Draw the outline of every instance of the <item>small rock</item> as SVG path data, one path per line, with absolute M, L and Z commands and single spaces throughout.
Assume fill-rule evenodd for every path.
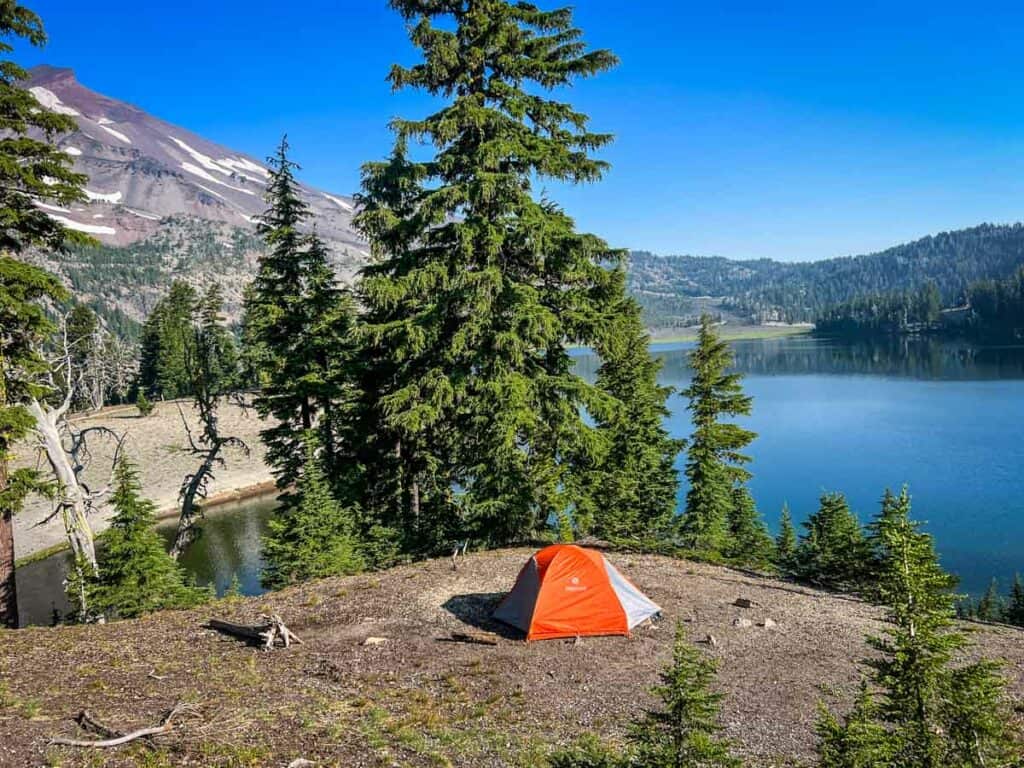
M 716 647 L 718 643 L 716 639 L 712 634 L 708 634 L 702 642 L 712 647 Z
M 749 619 L 743 618 L 738 618 L 733 621 L 733 626 L 743 628 L 748 628 L 753 626 L 753 622 Z
M 300 758 L 295 760 L 288 764 L 288 768 L 314 768 L 315 763 L 309 760 L 302 758 Z
M 583 638 L 580 636 L 576 636 L 573 642 L 573 646 L 576 647 L 582 646 L 584 643 Z
M 734 601 L 733 605 L 737 607 L 744 608 L 750 608 L 755 605 L 754 601 L 746 598 L 738 598 Z
M 761 625 L 763 627 L 768 629 L 773 628 L 777 626 L 777 622 L 776 622 L 770 618 L 765 618 Z
M 363 641 L 362 645 L 367 646 L 374 646 L 386 644 L 388 642 L 388 638 L 382 637 L 378 637 L 370 636 Z

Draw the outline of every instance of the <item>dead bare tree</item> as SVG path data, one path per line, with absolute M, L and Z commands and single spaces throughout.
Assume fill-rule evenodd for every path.
M 240 449 L 247 458 L 250 454 L 250 450 L 244 441 L 234 436 L 223 436 L 219 435 L 216 397 L 212 402 L 197 396 L 196 405 L 203 430 L 197 439 L 194 435 L 179 402 L 178 407 L 185 430 L 188 443 L 186 451 L 200 459 L 199 468 L 185 477 L 179 495 L 181 506 L 177 529 L 169 554 L 176 561 L 183 552 L 199 535 L 199 523 L 202 517 L 201 501 L 207 497 L 209 482 L 215 478 L 214 469 L 226 466 L 222 451 L 227 447 Z
M 98 575 L 98 569 L 93 532 L 89 518 L 101 498 L 108 493 L 112 485 L 113 475 L 126 435 L 117 433 L 105 426 L 92 426 L 76 429 L 68 419 L 69 411 L 81 384 L 81 376 L 76 374 L 69 348 L 66 323 L 62 323 L 62 332 L 57 354 L 51 361 L 44 376 L 46 389 L 62 395 L 56 406 L 44 397 L 32 395 L 26 399 L 25 406 L 34 419 L 33 430 L 38 449 L 47 460 L 55 482 L 54 511 L 36 525 L 42 525 L 59 516 L 63 522 L 68 541 L 74 555 L 78 586 L 77 603 L 82 616 L 86 616 L 87 606 L 85 584 L 87 577 Z M 104 486 L 92 488 L 83 475 L 93 459 L 88 445 L 93 436 L 104 436 L 115 441 L 110 471 Z
M 221 399 L 232 395 L 237 378 L 235 368 L 237 364 L 232 340 L 223 325 L 223 319 L 220 315 L 222 300 L 218 287 L 214 286 L 203 297 L 196 309 L 193 337 L 186 346 L 185 359 L 193 393 L 193 407 L 197 414 L 201 428 L 198 436 L 194 435 L 183 409 L 178 405 L 187 438 L 186 451 L 199 459 L 198 469 L 184 478 L 179 495 L 181 506 L 177 531 L 169 553 L 175 560 L 198 536 L 202 510 L 201 501 L 205 499 L 216 468 L 226 466 L 223 453 L 226 448 L 236 448 L 248 458 L 251 449 L 239 437 L 220 435 L 218 409 Z

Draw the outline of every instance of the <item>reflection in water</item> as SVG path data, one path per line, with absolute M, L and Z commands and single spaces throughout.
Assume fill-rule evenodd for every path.
M 202 535 L 182 556 L 180 562 L 188 574 L 200 585 L 213 585 L 218 595 L 223 594 L 237 575 L 241 594 L 253 595 L 262 593 L 259 578 L 263 563 L 261 556 L 261 539 L 276 503 L 272 497 L 216 506 L 206 517 L 202 525 Z M 22 625 L 52 624 L 55 616 L 63 616 L 69 610 L 63 584 L 71 564 L 70 554 L 61 553 L 17 569 L 17 583 L 20 621 Z M 160 521 L 157 529 L 169 546 L 175 531 L 176 519 Z
M 754 399 L 754 413 L 742 422 L 760 435 L 751 447 L 752 493 L 769 524 L 775 527 L 782 504 L 788 502 L 798 523 L 813 510 L 822 491 L 843 491 L 863 521 L 875 513 L 883 489 L 910 485 L 916 518 L 927 521 L 945 565 L 961 577 L 964 590 L 980 593 L 994 574 L 1006 588 L 1015 571 L 1024 571 L 1024 448 L 1020 432 L 1024 419 L 1024 347 L 983 348 L 947 340 L 903 338 L 854 343 L 802 337 L 734 343 L 737 368 L 747 375 L 744 386 Z M 213 584 L 221 594 L 236 574 L 245 595 L 259 593 L 260 539 L 273 508 L 272 499 L 216 508 L 203 524 L 204 534 L 183 557 L 182 563 L 200 584 Z M 65 611 L 61 584 L 66 568 L 66 556 L 58 556 L 18 569 L 18 590 L 23 622 L 49 623 L 54 609 Z M 663 359 L 662 382 L 680 390 L 690 382 L 686 353 L 693 344 L 659 344 L 654 351 Z M 670 401 L 669 431 L 676 437 L 687 437 L 690 427 L 685 401 L 676 394 Z M 578 372 L 593 378 L 600 362 L 586 349 L 574 352 Z M 160 527 L 169 540 L 174 526 L 169 522 Z
M 981 347 L 968 342 L 930 337 L 898 337 L 858 340 L 816 338 L 809 336 L 732 342 L 738 372 L 754 375 L 793 375 L 806 374 L 879 376 L 939 381 L 960 381 L 1024 379 L 1024 345 Z M 672 384 L 689 380 L 690 372 L 685 353 L 694 347 L 692 342 L 655 344 L 651 349 L 663 362 L 663 377 Z M 600 361 L 586 350 L 576 350 L 577 371 L 592 381 Z

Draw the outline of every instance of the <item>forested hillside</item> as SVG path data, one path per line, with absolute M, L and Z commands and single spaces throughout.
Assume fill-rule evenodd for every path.
M 816 320 L 817 329 L 825 333 L 845 335 L 868 335 L 922 332 L 967 333 L 992 339 L 1016 339 L 1024 335 L 1024 266 L 1005 280 L 984 280 L 971 284 L 963 293 L 963 306 L 941 310 L 937 288 L 932 283 L 913 292 L 901 292 L 861 297 L 830 308 Z
M 1000 280 L 1009 277 L 1024 260 L 1024 224 L 1002 225 L 983 224 L 978 227 L 935 235 L 872 254 L 801 263 L 786 263 L 766 259 L 737 261 L 719 257 L 657 256 L 647 252 L 632 253 L 628 285 L 644 307 L 648 326 L 668 327 L 692 324 L 693 317 L 710 303 L 697 297 L 716 297 L 716 306 L 746 322 L 759 323 L 770 321 L 812 322 L 828 308 L 865 296 L 913 291 L 933 282 L 945 306 L 959 303 L 969 285 L 984 280 Z

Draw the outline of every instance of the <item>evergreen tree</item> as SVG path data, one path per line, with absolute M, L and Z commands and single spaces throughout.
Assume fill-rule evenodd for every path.
M 1024 581 L 1019 573 L 1015 575 L 1013 586 L 1011 589 L 1009 601 L 1006 610 L 1006 621 L 1017 626 L 1024 626 Z
M 0 60 L 0 255 L 0 464 L 0 627 L 18 625 L 14 570 L 13 516 L 37 478 L 27 472 L 10 473 L 8 468 L 12 447 L 26 432 L 32 420 L 19 405 L 28 373 L 43 364 L 36 353 L 37 344 L 50 330 L 37 301 L 63 299 L 63 289 L 53 276 L 8 257 L 35 246 L 58 250 L 71 242 L 90 242 L 86 236 L 67 229 L 35 203 L 42 202 L 63 206 L 83 201 L 86 176 L 71 171 L 72 159 L 53 144 L 56 136 L 76 129 L 72 117 L 43 109 L 30 91 L 23 87 L 29 73 L 9 59 Z M 44 45 L 47 39 L 40 17 L 15 1 L 0 4 L 0 55 L 14 51 L 11 39 L 20 39 L 38 48 Z
M 611 139 L 587 129 L 587 116 L 549 97 L 549 92 L 613 67 L 616 58 L 608 51 L 587 51 L 568 9 L 549 11 L 509 0 L 433 3 L 416 0 L 390 0 L 409 25 L 412 40 L 425 59 L 412 67 L 394 66 L 389 77 L 394 88 L 416 88 L 444 101 L 436 112 L 420 120 L 396 119 L 396 144 L 390 161 L 366 165 L 357 226 L 371 243 L 375 260 L 360 277 L 360 299 L 366 310 L 368 400 L 364 412 L 374 437 L 363 464 L 371 471 L 364 504 L 385 528 L 416 532 L 415 546 L 432 547 L 439 531 L 492 543 L 514 541 L 573 513 L 585 503 L 586 475 L 608 445 L 582 414 L 598 411 L 602 393 L 573 372 L 569 344 L 598 345 L 624 301 L 621 255 L 595 236 L 576 233 L 573 221 L 555 205 L 532 194 L 536 181 L 585 182 L 599 180 L 607 165 L 588 156 Z M 433 147 L 433 155 L 420 162 L 406 152 L 411 140 Z
M 311 216 L 294 175 L 298 167 L 288 156 L 289 146 L 285 137 L 273 157 L 267 159 L 271 169 L 266 194 L 268 208 L 257 227 L 267 246 L 267 253 L 260 258 L 257 274 L 245 297 L 244 340 L 248 369 L 258 369 L 262 388 L 254 403 L 259 414 L 274 423 L 260 434 L 267 446 L 267 461 L 273 466 L 279 487 L 287 490 L 302 472 L 306 453 L 303 434 L 315 429 L 329 477 L 333 480 L 351 463 L 342 461 L 338 436 L 339 415 L 335 411 L 352 396 L 348 391 L 348 363 L 352 353 L 352 332 L 355 310 L 350 294 L 337 285 L 324 242 L 316 235 L 302 232 Z
M 742 763 L 731 755 L 728 743 L 719 736 L 718 712 L 722 695 L 712 691 L 717 666 L 714 660 L 704 655 L 688 642 L 682 623 L 677 624 L 671 665 L 661 674 L 662 684 L 652 690 L 663 705 L 661 709 L 649 712 L 632 730 L 630 740 L 636 755 L 629 764 L 644 768 L 738 768 Z
M 614 399 L 596 415 L 597 426 L 609 445 L 596 468 L 592 494 L 577 510 L 577 515 L 592 519 L 592 532 L 602 538 L 615 539 L 638 538 L 650 540 L 667 530 L 674 518 L 677 506 L 678 482 L 674 459 L 686 443 L 669 437 L 664 421 L 669 414 L 666 402 L 673 389 L 660 386 L 657 379 L 662 363 L 649 353 L 649 336 L 641 320 L 639 307 L 634 300 L 628 298 L 596 350 L 602 361 L 595 380 L 599 390 Z
M 804 525 L 805 531 L 801 538 L 796 551 L 796 570 L 799 577 L 814 583 L 841 590 L 855 589 L 863 585 L 870 570 L 869 561 L 869 551 L 862 528 L 857 518 L 850 510 L 842 493 L 826 493 L 821 496 L 819 509 L 808 518 Z
M 115 513 L 99 556 L 100 574 L 95 584 L 89 587 L 91 594 L 89 603 L 93 610 L 110 617 L 131 618 L 157 610 L 188 607 L 200 604 L 211 596 L 208 590 L 188 585 L 183 571 L 168 555 L 154 527 L 156 509 L 154 504 L 140 495 L 141 489 L 136 468 L 125 458 L 121 457 L 115 470 L 112 504 Z
M 723 417 L 749 416 L 752 405 L 751 398 L 742 393 L 741 374 L 728 372 L 734 358 L 730 347 L 716 335 L 710 316 L 704 315 L 701 320 L 697 348 L 689 355 L 693 376 L 690 386 L 682 393 L 688 398 L 694 429 L 688 445 L 688 453 L 685 473 L 690 485 L 686 499 L 686 510 L 682 520 L 683 541 L 694 550 L 712 555 L 719 555 L 729 547 L 729 515 L 734 506 L 734 489 L 749 480 L 750 474 L 743 466 L 750 459 L 741 452 L 757 435 L 733 423 L 722 421 Z
M 756 507 L 753 497 L 745 486 L 737 486 L 733 491 L 733 503 L 727 519 L 729 530 L 728 542 L 723 554 L 733 562 L 762 569 L 771 567 L 776 560 L 776 547 Z
M 41 479 L 37 472 L 26 469 L 10 472 L 8 468 L 15 444 L 27 435 L 33 424 L 33 417 L 20 403 L 26 395 L 43 396 L 43 392 L 33 385 L 34 376 L 45 369 L 46 363 L 39 352 L 42 343 L 54 330 L 42 306 L 44 302 L 65 299 L 65 291 L 55 277 L 37 268 L 5 256 L 0 256 L 0 627 L 16 627 L 18 623 L 16 592 L 13 517 L 20 509 L 28 493 L 41 487 Z
M 867 662 L 877 694 L 865 690 L 853 712 L 840 724 L 832 715 L 824 715 L 819 726 L 819 752 L 827 768 L 857 768 L 882 764 L 894 768 L 975 768 L 1016 765 L 1022 754 L 1011 734 L 1003 681 L 987 660 L 954 668 L 953 656 L 965 646 L 965 638 L 953 628 L 955 579 L 941 570 L 929 535 L 920 532 L 920 525 L 909 520 L 910 500 L 905 488 L 898 497 L 887 492 L 882 510 L 871 526 L 878 567 L 871 597 L 887 608 L 890 627 L 882 637 L 868 637 L 868 645 L 878 654 Z
M 975 618 L 982 621 L 1000 621 L 1003 619 L 1005 608 L 1002 598 L 999 593 L 997 580 L 993 577 L 986 592 L 979 600 L 975 609 Z
M 776 564 L 783 573 L 792 573 L 796 566 L 797 536 L 792 520 L 788 504 L 784 503 L 781 514 L 779 532 L 776 538 Z
M 195 289 L 183 281 L 174 280 L 167 295 L 158 302 L 144 324 L 142 334 L 139 380 L 140 386 L 147 395 L 170 399 L 192 395 L 188 357 L 193 335 L 192 324 L 199 297 Z
M 274 589 L 305 580 L 356 573 L 365 567 L 357 530 L 358 520 L 354 508 L 343 506 L 332 495 L 321 459 L 317 454 L 315 433 L 311 430 L 306 433 L 304 441 L 306 454 L 302 464 L 303 473 L 298 480 L 292 503 L 278 508 L 269 524 L 269 533 L 264 539 L 264 557 L 267 564 L 262 576 L 264 586 Z

